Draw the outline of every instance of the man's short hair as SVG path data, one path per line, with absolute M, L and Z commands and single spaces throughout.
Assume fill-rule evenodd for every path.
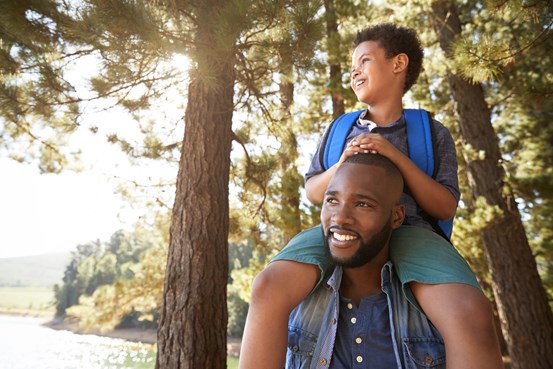
M 395 24 L 384 23 L 364 29 L 358 32 L 353 42 L 354 49 L 363 42 L 368 41 L 376 41 L 384 50 L 386 58 L 391 58 L 401 53 L 405 53 L 409 57 L 409 62 L 405 79 L 404 93 L 408 91 L 416 81 L 422 69 L 423 51 L 418 38 L 416 31 L 412 29 L 393 25 Z
M 397 167 L 391 160 L 384 156 L 379 154 L 360 153 L 355 155 L 349 156 L 344 162 L 345 165 L 346 163 L 353 164 L 360 164 L 374 166 L 379 167 L 384 169 L 387 175 L 391 177 L 395 181 L 399 181 L 403 187 L 403 177 L 400 171 Z

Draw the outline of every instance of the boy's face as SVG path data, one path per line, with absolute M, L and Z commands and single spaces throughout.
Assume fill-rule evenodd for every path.
M 360 164 L 343 164 L 339 169 L 329 183 L 325 196 L 321 213 L 321 221 L 330 254 L 333 260 L 340 265 L 351 268 L 358 267 L 367 263 L 380 254 L 387 244 L 392 230 L 400 226 L 403 221 L 404 213 L 404 207 L 398 203 L 402 192 L 402 183 L 391 180 L 382 168 Z
M 365 41 L 358 45 L 354 51 L 352 57 L 351 82 L 351 86 L 359 101 L 369 105 L 375 105 L 381 102 L 385 102 L 397 96 L 403 96 L 403 79 L 398 72 L 396 57 L 386 58 L 384 49 L 380 47 L 378 42 L 374 41 Z

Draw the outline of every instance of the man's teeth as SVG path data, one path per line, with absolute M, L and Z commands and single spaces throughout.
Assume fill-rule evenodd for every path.
M 357 239 L 357 237 L 356 236 L 348 235 L 342 235 L 337 233 L 333 233 L 333 237 L 338 240 L 341 241 L 349 241 Z

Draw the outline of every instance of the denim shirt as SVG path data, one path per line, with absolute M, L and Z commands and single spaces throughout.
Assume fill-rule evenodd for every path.
M 342 275 L 342 267 L 336 267 L 326 285 L 319 288 L 292 311 L 289 320 L 288 345 L 286 360 L 286 369 L 328 369 L 332 355 L 336 336 L 339 313 L 339 291 Z M 422 368 L 445 369 L 445 348 L 442 337 L 422 312 L 409 303 L 403 293 L 401 285 L 395 273 L 390 260 L 382 269 L 382 290 L 387 296 L 390 324 L 392 332 L 392 341 L 398 369 L 415 369 Z

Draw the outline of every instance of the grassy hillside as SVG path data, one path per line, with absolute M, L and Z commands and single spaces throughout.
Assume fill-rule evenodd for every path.
M 34 256 L 7 258 L 0 258 L 0 287 L 38 287 L 51 288 L 55 284 L 62 284 L 63 274 L 66 266 L 69 262 L 71 257 L 70 253 L 57 253 L 55 254 L 47 254 Z
M 37 287 L 0 287 L 0 313 L 26 313 L 41 312 L 53 314 L 55 310 L 54 303 L 54 293 L 53 288 Z

